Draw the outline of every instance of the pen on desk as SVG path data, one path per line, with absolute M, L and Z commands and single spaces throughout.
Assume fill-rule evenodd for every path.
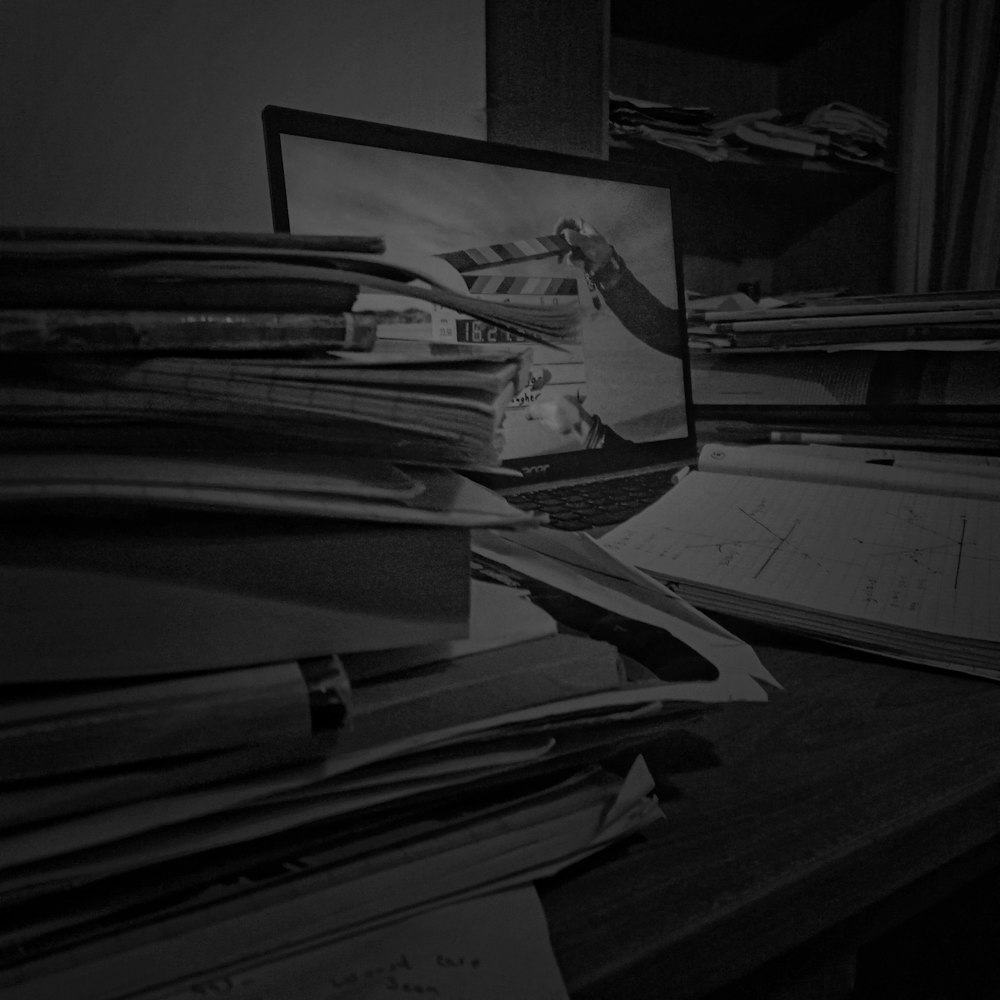
M 741 425 L 731 426 L 719 425 L 714 430 L 715 437 L 722 442 L 745 445 L 775 443 L 786 444 L 826 444 L 878 448 L 891 448 L 955 453 L 994 454 L 1000 449 L 996 438 L 985 438 L 981 441 L 965 438 L 916 436 L 904 434 L 897 435 L 809 431 L 787 429 L 774 430 L 763 427 L 758 429 Z
M 867 447 L 938 450 L 975 450 L 975 446 L 969 442 L 963 445 L 938 438 L 907 436 L 830 433 L 818 432 L 772 431 L 764 438 L 771 443 L 824 444 Z
M 820 432 L 776 431 L 771 431 L 768 436 L 769 442 L 774 443 L 854 445 L 866 445 L 876 447 L 892 447 L 899 446 L 905 439 L 901 437 L 874 435 L 862 435 Z
M 690 466 L 686 465 L 677 470 L 671 477 L 670 482 L 671 486 L 675 486 L 691 471 Z

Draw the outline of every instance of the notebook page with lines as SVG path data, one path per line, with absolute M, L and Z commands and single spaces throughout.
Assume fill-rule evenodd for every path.
M 703 460 L 698 469 L 652 507 L 604 536 L 600 543 L 621 559 L 671 584 L 695 605 L 816 636 L 845 645 L 939 667 L 1000 678 L 1000 502 L 987 490 L 976 496 L 944 479 L 928 478 L 921 493 L 906 470 L 879 467 L 877 481 L 850 484 L 832 481 L 828 460 L 804 461 L 800 479 L 772 477 L 760 469 Z
M 629 494 L 616 480 L 645 470 L 660 473 L 654 496 L 661 494 L 673 472 L 696 454 L 679 252 L 675 244 L 671 191 L 659 171 L 269 106 L 263 116 L 274 229 L 296 233 L 370 233 L 384 236 L 389 253 L 432 257 L 450 267 L 459 286 L 473 296 L 512 303 L 574 305 L 580 317 L 577 333 L 552 345 L 524 342 L 533 354 L 528 386 L 509 403 L 503 420 L 503 466 L 518 477 L 499 477 L 489 483 L 517 504 L 533 488 L 570 484 L 579 510 L 584 504 L 582 486 L 615 480 L 614 493 L 623 501 Z M 368 298 L 357 307 L 379 309 L 379 341 L 421 339 L 442 351 L 517 341 L 518 336 L 448 310 L 392 307 Z M 614 521 L 622 520 L 646 499 L 616 513 Z

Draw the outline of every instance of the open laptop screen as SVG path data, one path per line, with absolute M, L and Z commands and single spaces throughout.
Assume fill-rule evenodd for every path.
M 519 469 L 530 482 L 687 458 L 695 449 L 680 267 L 674 238 L 670 194 L 663 177 L 653 170 L 270 106 L 263 117 L 274 229 L 302 234 L 383 235 L 390 255 L 433 255 L 447 262 L 457 286 L 475 294 L 522 302 L 578 302 L 582 321 L 561 352 L 534 343 L 530 386 L 511 401 L 504 420 L 504 464 Z M 488 343 L 510 336 L 479 322 L 443 314 L 415 301 L 365 294 L 355 307 L 379 313 L 379 338 Z

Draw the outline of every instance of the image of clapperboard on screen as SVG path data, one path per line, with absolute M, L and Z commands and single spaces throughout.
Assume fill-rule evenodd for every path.
M 560 236 L 541 236 L 438 254 L 459 273 L 469 293 L 481 299 L 524 305 L 579 305 L 581 291 L 578 270 L 563 260 L 569 246 Z M 511 408 L 525 407 L 548 396 L 574 395 L 583 389 L 585 382 L 582 340 L 561 341 L 561 350 L 531 341 L 533 363 L 528 384 L 510 403 Z M 438 309 L 433 316 L 439 327 L 439 339 L 457 343 L 490 345 L 500 343 L 529 342 L 517 334 L 445 309 Z

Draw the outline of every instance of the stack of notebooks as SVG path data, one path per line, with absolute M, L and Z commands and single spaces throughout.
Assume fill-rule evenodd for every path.
M 451 464 L 495 464 L 498 457 L 498 425 L 504 402 L 527 379 L 524 357 L 516 352 L 434 355 L 416 345 L 396 355 L 374 350 L 377 317 L 351 310 L 361 289 L 385 292 L 465 311 L 497 327 L 515 329 L 523 342 L 557 343 L 575 331 L 579 316 L 570 306 L 528 307 L 478 299 L 441 284 L 433 261 L 389 262 L 378 239 L 156 232 L 0 230 L 0 352 L 5 360 L 0 409 L 10 425 L 3 442 L 21 450 L 70 444 L 119 451 L 160 446 L 172 454 L 218 450 L 286 453 L 303 448 Z
M 548 971 L 558 981 L 531 883 L 658 819 L 653 780 L 640 758 L 614 772 L 601 762 L 703 712 L 706 701 L 765 700 L 766 673 L 745 645 L 587 542 L 572 550 L 462 472 L 495 465 L 499 414 L 528 371 L 524 345 L 440 354 L 421 347 L 383 352 L 351 309 L 355 291 L 374 280 L 437 296 L 434 284 L 383 260 L 378 241 L 185 234 L 30 232 L 4 235 L 3 394 L 6 421 L 0 456 L 0 627 L 4 635 L 0 753 L 0 989 L 6 997 L 182 997 L 217 989 L 248 998 L 295 986 L 303 996 L 333 981 L 389 989 L 441 989 L 440 944 L 462 940 L 471 970 L 504 959 L 487 931 L 502 921 L 526 977 Z M 585 629 L 561 627 L 543 604 L 563 587 L 588 618 L 597 593 L 607 593 L 607 617 L 620 624 L 623 612 L 674 641 L 678 655 L 654 664 Z M 535 337 L 558 338 L 567 318 L 469 301 L 469 312 Z

